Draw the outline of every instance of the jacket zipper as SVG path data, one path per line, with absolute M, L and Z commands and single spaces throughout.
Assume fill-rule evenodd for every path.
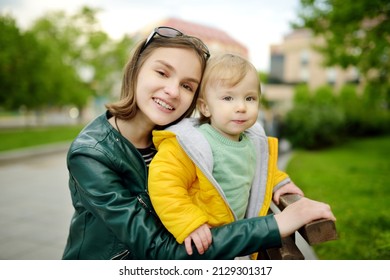
M 212 176 L 196 158 L 192 157 L 191 153 L 187 147 L 179 137 L 177 140 L 182 149 L 184 150 L 187 155 L 197 167 L 201 170 L 208 180 L 209 180 L 220 195 L 222 199 L 228 207 L 230 210 L 233 216 L 234 221 L 238 221 L 237 217 L 228 201 L 224 193 L 224 192 L 220 186 Z
M 149 208 L 145 202 L 144 202 L 140 196 L 137 196 L 138 201 L 140 202 L 142 206 L 148 210 L 149 210 Z
M 111 260 L 122 260 L 129 255 L 129 250 L 123 250 L 125 251 L 120 251 L 122 252 L 118 253 L 111 258 Z
M 157 216 L 143 200 L 139 194 L 137 197 L 137 199 L 144 209 L 147 210 L 148 213 L 153 215 L 153 216 L 157 217 Z

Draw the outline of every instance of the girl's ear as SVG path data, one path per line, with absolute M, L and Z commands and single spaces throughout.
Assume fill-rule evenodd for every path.
M 211 115 L 209 111 L 208 106 L 204 99 L 202 98 L 198 98 L 198 109 L 200 112 L 200 113 L 206 117 L 210 117 Z

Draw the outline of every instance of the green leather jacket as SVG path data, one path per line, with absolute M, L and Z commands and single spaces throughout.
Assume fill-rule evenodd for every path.
M 71 221 L 70 229 L 63 259 L 212 259 L 233 259 L 237 256 L 248 255 L 257 251 L 261 248 L 278 247 L 281 243 L 280 234 L 275 220 L 272 215 L 238 221 L 224 226 L 212 229 L 213 239 L 211 247 L 202 255 L 197 254 L 196 249 L 191 257 L 187 255 L 184 246 L 177 243 L 175 239 L 163 226 L 154 212 L 147 191 L 147 169 L 142 157 L 134 146 L 114 129 L 108 121 L 109 113 L 103 114 L 87 125 L 71 145 L 67 157 L 67 162 L 70 176 L 69 185 L 72 201 L 75 211 Z

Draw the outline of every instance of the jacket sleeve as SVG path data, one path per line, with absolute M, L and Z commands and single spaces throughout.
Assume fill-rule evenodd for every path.
M 273 177 L 268 180 L 273 183 L 272 184 L 273 192 L 274 192 L 281 187 L 291 181 L 287 173 L 279 169 L 277 164 L 278 160 L 278 139 L 273 137 L 268 137 L 269 153 L 269 165 L 268 167 L 269 171 L 268 176 L 272 176 Z
M 148 191 L 154 208 L 165 227 L 174 235 L 178 243 L 182 243 L 187 236 L 198 227 L 208 222 L 208 217 L 201 208 L 194 204 L 189 192 L 190 187 L 196 179 L 196 170 L 195 166 L 180 146 L 178 145 L 175 137 L 170 137 L 161 142 L 158 148 L 158 152 L 153 159 L 149 167 Z
M 77 196 L 73 196 L 76 211 L 87 211 L 97 218 L 92 222 L 104 224 L 125 245 L 131 250 L 135 258 L 141 259 L 232 259 L 237 256 L 248 255 L 257 251 L 262 247 L 266 248 L 279 246 L 281 241 L 279 231 L 275 220 L 273 216 L 262 217 L 243 220 L 212 229 L 213 239 L 212 245 L 203 255 L 199 255 L 195 249 L 192 256 L 187 256 L 184 245 L 178 244 L 173 236 L 162 225 L 154 211 L 144 185 L 145 180 L 134 180 L 131 190 L 125 186 L 118 171 L 111 168 L 113 159 L 95 149 L 92 153 L 90 148 L 83 148 L 72 152 L 68 158 L 68 167 L 75 182 L 75 189 L 71 189 L 71 192 L 77 192 Z M 136 178 L 140 172 L 136 169 L 132 171 Z M 93 234 L 99 236 L 99 232 Z
M 287 174 L 287 173 L 284 172 L 279 170 L 276 170 L 275 174 L 275 181 L 274 179 L 275 184 L 273 189 L 273 193 L 274 192 L 286 184 L 290 182 L 291 182 L 291 180 Z

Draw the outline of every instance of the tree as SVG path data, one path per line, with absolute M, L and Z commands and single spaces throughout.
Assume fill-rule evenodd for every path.
M 46 58 L 48 65 L 46 74 L 51 81 L 47 87 L 48 95 L 52 96 L 47 98 L 49 104 L 58 106 L 70 104 L 76 105 L 80 109 L 86 105 L 89 98 L 94 92 L 84 74 L 89 65 L 88 60 L 96 55 L 93 49 L 89 44 L 90 38 L 94 34 L 99 32 L 105 40 L 109 37 L 98 29 L 95 14 L 98 11 L 83 7 L 80 11 L 73 15 L 69 16 L 62 11 L 49 12 L 44 16 L 36 20 L 29 31 L 47 50 Z
M 17 83 L 18 78 L 15 74 L 19 69 L 23 68 L 23 61 L 20 57 L 20 53 L 19 44 L 22 39 L 22 35 L 13 18 L 9 16 L 0 16 L 0 41 L 1 49 L 0 56 L 0 106 L 8 108 L 13 106 L 9 96 L 14 96 L 22 91 L 24 86 L 22 85 L 23 81 Z
M 51 65 L 47 59 L 47 48 L 38 42 L 35 37 L 29 32 L 21 32 L 17 26 L 15 20 L 9 16 L 0 16 L 0 43 L 2 47 L 0 54 L 0 101 L 4 109 L 18 109 L 22 106 L 27 109 L 36 109 L 41 107 L 47 100 L 47 93 L 53 80 L 47 78 L 47 74 L 52 72 L 50 66 Z M 59 72 L 63 72 L 59 69 L 55 69 Z
M 97 15 L 100 11 L 99 9 L 86 7 L 82 7 L 79 11 L 72 15 L 67 15 L 62 11 L 50 12 L 45 16 L 36 21 L 31 30 L 41 42 L 49 47 L 52 57 L 51 61 L 56 61 L 62 63 L 68 67 L 63 78 L 70 80 L 77 76 L 78 82 L 73 84 L 73 88 L 69 83 L 63 88 L 58 88 L 57 94 L 62 97 L 61 102 L 67 104 L 73 104 L 77 106 L 81 109 L 86 103 L 90 96 L 109 96 L 112 92 L 113 87 L 120 81 L 120 73 L 128 55 L 128 52 L 133 43 L 131 39 L 125 36 L 120 42 L 116 42 L 110 39 L 108 35 L 103 31 L 97 19 Z
M 66 105 L 75 105 L 81 110 L 93 96 L 110 96 L 116 85 L 120 84 L 121 74 L 124 65 L 134 41 L 126 35 L 118 42 L 113 40 L 102 30 L 96 17 L 99 10 L 84 7 L 74 14 L 68 15 L 61 11 L 52 11 L 35 21 L 27 31 L 21 31 L 12 17 L 7 15 L 0 15 L 0 106 L 5 109 L 18 109 L 22 107 L 30 111 L 44 110 L 48 107 L 60 107 Z
M 387 104 L 384 106 L 388 108 L 390 92 L 390 2 L 385 0 L 300 0 L 301 6 L 298 13 L 299 20 L 292 25 L 296 28 L 307 28 L 312 30 L 314 34 L 319 36 L 325 39 L 325 44 L 321 46 L 317 46 L 318 50 L 324 55 L 327 66 L 338 65 L 344 68 L 351 66 L 356 67 L 360 74 L 368 84 L 373 85 L 376 89 L 376 98 L 379 98 Z

